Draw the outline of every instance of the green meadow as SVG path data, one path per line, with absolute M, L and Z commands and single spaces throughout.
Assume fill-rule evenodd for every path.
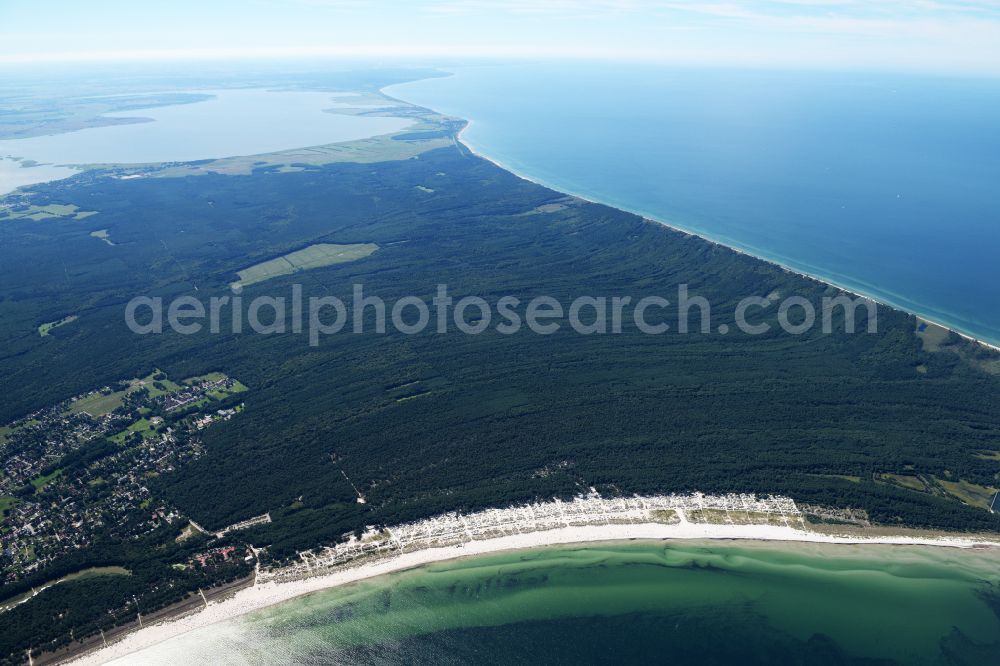
M 368 243 L 342 245 L 321 243 L 272 259 L 238 271 L 240 280 L 234 284 L 243 287 L 281 276 L 288 275 L 301 271 L 354 261 L 369 256 L 379 248 L 376 244 Z

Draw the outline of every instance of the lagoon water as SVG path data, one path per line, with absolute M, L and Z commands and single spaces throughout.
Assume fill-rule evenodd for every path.
M 392 87 L 390 94 L 474 121 L 464 137 L 477 150 L 544 184 L 653 216 L 1000 342 L 1000 200 L 995 183 L 1000 182 L 1000 84 L 890 77 L 525 65 L 461 70 L 458 76 Z M 635 662 L 719 664 L 988 664 L 1000 655 L 1000 554 L 955 549 L 740 542 L 677 542 L 569 547 L 506 553 L 432 565 L 315 594 L 174 638 L 122 661 L 149 664 L 227 664 L 592 663 Z M 208 101 L 128 113 L 154 121 L 0 143 L 0 153 L 55 164 L 159 162 L 266 153 L 398 131 L 408 120 L 322 113 L 336 105 L 329 94 L 229 89 Z
M 859 546 L 750 542 L 636 542 L 511 552 L 435 564 L 309 595 L 172 639 L 132 657 L 146 664 L 273 664 L 554 663 L 801 664 L 988 664 L 1000 656 L 1000 553 L 893 546 Z
M 388 94 L 473 121 L 462 137 L 476 150 L 521 174 L 552 187 L 653 217 L 931 318 L 994 343 L 1000 343 L 1000 109 L 1000 80 L 951 79 L 869 74 L 805 73 L 675 69 L 630 65 L 565 65 L 478 66 L 455 70 L 457 75 L 392 86 Z
M 260 89 L 234 89 L 210 91 L 190 91 L 211 95 L 206 101 L 107 114 L 112 117 L 145 118 L 148 122 L 91 128 L 73 132 L 22 139 L 0 140 L 0 158 L 17 157 L 49 165 L 44 167 L 15 168 L 16 163 L 9 159 L 0 161 L 0 194 L 19 186 L 68 176 L 75 172 L 54 165 L 113 163 L 127 164 L 194 160 L 251 155 L 360 139 L 401 130 L 412 122 L 404 118 L 349 115 L 325 112 L 350 105 L 350 97 L 336 98 L 329 93 L 289 91 L 273 92 Z
M 22 166 L 21 161 L 0 156 L 0 195 L 10 192 L 20 187 L 37 183 L 63 179 L 76 174 L 78 170 L 73 168 L 48 164 L 33 165 L 29 167 Z

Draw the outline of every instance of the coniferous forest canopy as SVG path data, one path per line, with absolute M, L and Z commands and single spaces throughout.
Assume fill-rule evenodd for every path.
M 229 295 L 236 271 L 312 245 L 373 243 L 380 249 L 363 259 L 268 280 L 244 289 L 245 301 L 259 294 L 286 296 L 300 282 L 309 296 L 334 295 L 349 303 L 354 283 L 389 303 L 411 294 L 429 302 L 442 283 L 454 298 L 551 295 L 566 304 L 583 295 L 675 298 L 679 283 L 712 302 L 714 332 L 745 295 L 800 294 L 815 303 L 837 291 L 733 251 L 611 208 L 570 198 L 516 177 L 456 144 L 404 160 L 307 166 L 295 172 L 263 167 L 250 174 L 121 180 L 92 173 L 33 188 L 32 204 L 73 204 L 99 214 L 79 220 L 0 219 L 0 375 L 3 379 L 0 424 L 94 388 L 160 370 L 173 379 L 221 371 L 247 385 L 241 416 L 204 431 L 205 454 L 173 473 L 149 479 L 152 493 L 210 530 L 269 511 L 273 521 L 231 537 L 281 559 L 371 525 L 400 523 L 436 514 L 580 493 L 748 492 L 785 494 L 804 503 L 865 510 L 876 524 L 995 532 L 1000 518 L 980 508 L 880 481 L 882 474 L 922 475 L 995 485 L 1000 459 L 982 453 L 1000 451 L 1000 380 L 974 361 L 981 352 L 960 344 L 925 352 L 911 316 L 880 306 L 877 333 L 788 335 L 777 326 L 774 309 L 758 314 L 773 330 L 763 335 L 703 333 L 644 335 L 628 321 L 621 335 L 580 335 L 565 326 L 553 335 L 448 332 L 353 334 L 346 329 L 310 347 L 306 335 L 213 334 L 136 336 L 124 324 L 124 304 L 134 296 Z M 130 544 L 108 541 L 0 592 L 0 598 L 14 597 L 37 583 L 89 566 L 124 565 L 132 575 L 70 583 L 3 614 L 3 654 L 23 653 L 33 637 L 89 633 L 108 623 L 104 608 L 125 608 L 129 597 L 159 584 L 150 608 L 173 601 L 192 590 L 247 573 L 228 568 L 214 580 L 170 567 L 204 541 L 176 542 L 167 528 Z M 71 315 L 79 318 L 40 337 L 37 327 Z M 660 314 L 677 331 L 676 310 Z M 106 229 L 114 246 L 90 235 Z M 360 505 L 346 474 L 366 498 Z

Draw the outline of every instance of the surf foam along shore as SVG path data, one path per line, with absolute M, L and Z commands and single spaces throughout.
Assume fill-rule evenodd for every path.
M 809 531 L 804 514 L 791 498 L 777 496 L 688 494 L 605 498 L 593 493 L 567 502 L 556 500 L 463 514 L 451 513 L 412 523 L 378 529 L 371 528 L 359 538 L 353 537 L 335 546 L 300 552 L 298 562 L 278 567 L 257 566 L 255 584 L 225 599 L 208 603 L 199 611 L 144 627 L 103 648 L 78 657 L 73 664 L 98 664 L 140 658 L 135 653 L 181 634 L 222 622 L 310 593 L 435 562 L 504 551 L 607 541 L 691 539 L 725 539 L 810 542 L 829 544 L 886 544 L 966 548 L 996 548 L 1000 553 L 1000 541 L 972 536 L 849 535 Z
M 701 231 L 696 231 L 662 219 L 643 211 L 634 209 L 620 203 L 610 204 L 570 190 L 564 187 L 551 184 L 526 175 L 514 167 L 497 160 L 476 149 L 463 134 L 473 125 L 472 120 L 467 120 L 456 136 L 456 141 L 472 154 L 486 160 L 526 181 L 586 202 L 610 207 L 637 215 L 650 222 L 655 223 L 682 234 L 693 236 L 712 244 L 775 266 L 789 273 L 832 287 L 850 295 L 868 300 L 905 313 L 954 333 L 964 339 L 1000 353 L 1000 341 L 988 341 L 943 320 L 900 305 L 885 296 L 874 296 L 855 287 L 847 287 L 831 278 L 825 278 L 791 266 L 778 259 L 772 258 L 755 249 L 742 247 L 730 241 L 719 240 Z

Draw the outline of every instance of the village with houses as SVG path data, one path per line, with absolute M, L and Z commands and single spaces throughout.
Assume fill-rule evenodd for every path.
M 199 432 L 215 423 L 233 418 L 244 409 L 240 394 L 248 389 L 238 381 L 219 372 L 175 382 L 158 370 L 143 378 L 119 382 L 40 410 L 0 429 L 0 584 L 16 582 L 68 555 L 91 547 L 97 540 L 136 540 L 164 525 L 173 525 L 182 536 L 188 521 L 174 508 L 155 498 L 148 485 L 158 475 L 168 474 L 203 452 Z M 219 557 L 227 561 L 232 554 L 207 552 L 201 560 L 201 566 Z

